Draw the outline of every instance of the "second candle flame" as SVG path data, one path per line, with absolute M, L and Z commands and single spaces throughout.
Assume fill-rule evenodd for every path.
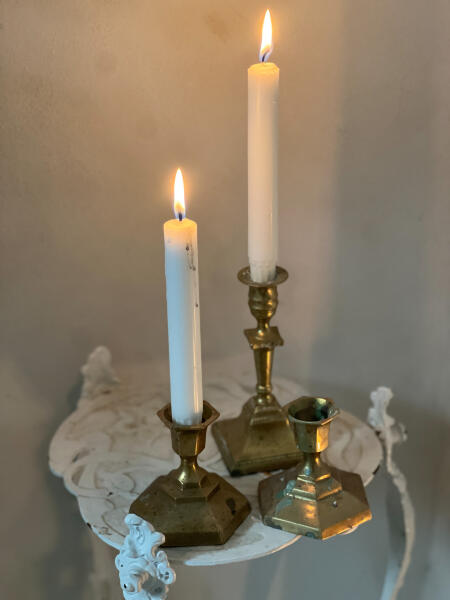
M 269 9 L 267 9 L 264 20 L 262 31 L 261 47 L 260 49 L 259 58 L 260 62 L 266 62 L 270 55 L 273 49 L 272 36 L 272 26 L 270 13 Z
M 174 187 L 174 208 L 175 218 L 179 219 L 179 221 L 182 221 L 186 214 L 185 208 L 184 189 L 184 184 L 181 169 L 178 168 L 175 178 Z

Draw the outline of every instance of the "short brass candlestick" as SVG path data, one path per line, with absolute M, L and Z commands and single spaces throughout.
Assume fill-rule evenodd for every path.
M 288 416 L 295 429 L 299 448 L 304 454 L 304 458 L 298 466 L 270 477 L 259 483 L 259 503 L 264 524 L 293 533 L 320 539 L 325 539 L 352 529 L 371 518 L 371 513 L 365 494 L 363 483 L 359 475 L 328 466 L 321 457 L 321 452 L 327 448 L 330 424 L 339 412 L 331 399 L 303 397 L 294 401 L 288 405 Z
M 238 277 L 241 282 L 249 286 L 249 306 L 252 314 L 257 320 L 256 328 L 244 330 L 250 346 L 254 353 L 256 372 L 256 394 L 246 402 L 239 417 L 220 421 L 214 424 L 212 431 L 226 465 L 233 476 L 262 471 L 269 471 L 289 467 L 299 462 L 300 454 L 295 441 L 295 437 L 285 412 L 272 393 L 271 379 L 274 348 L 283 344 L 278 328 L 270 325 L 270 321 L 276 311 L 278 303 L 277 286 L 287 280 L 288 274 L 282 267 L 277 267 L 275 279 L 266 283 L 257 283 L 252 280 L 249 267 L 239 270 Z
M 206 431 L 209 425 L 218 418 L 219 414 L 208 402 L 204 402 L 202 423 L 186 427 L 172 422 L 170 403 L 157 413 L 163 423 L 170 429 L 173 449 L 181 458 L 180 466 L 166 475 L 158 477 L 131 505 L 130 512 L 139 516 L 152 524 L 157 531 L 164 533 L 165 537 L 164 546 L 191 546 L 224 544 L 236 529 L 250 513 L 250 506 L 247 498 L 217 474 L 208 472 L 197 464 L 197 457 L 204 450 L 206 439 Z

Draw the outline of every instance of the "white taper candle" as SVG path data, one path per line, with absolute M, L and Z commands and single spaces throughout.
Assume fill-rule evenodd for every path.
M 264 22 L 260 56 L 260 62 L 251 66 L 248 70 L 248 253 L 252 280 L 262 283 L 274 279 L 278 255 L 278 185 L 277 181 L 278 159 L 278 110 L 279 68 L 273 63 L 265 62 L 272 51 L 272 31 L 269 11 L 267 11 Z
M 198 265 L 197 223 L 185 217 L 183 179 L 179 169 L 175 181 L 175 195 L 174 210 L 177 218 L 167 221 L 164 226 L 166 291 L 168 327 L 172 418 L 175 423 L 186 425 L 201 423 L 203 408 L 201 349 Z

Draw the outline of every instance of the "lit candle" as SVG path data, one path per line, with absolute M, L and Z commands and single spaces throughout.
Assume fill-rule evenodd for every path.
M 184 188 L 182 170 L 178 169 L 175 179 L 174 190 L 174 206 L 175 218 L 164 223 L 166 289 L 169 349 L 172 420 L 178 424 L 189 425 L 201 423 L 203 407 L 199 297 L 197 223 L 185 217 Z
M 248 252 L 252 280 L 263 283 L 275 278 L 278 248 L 278 211 L 277 168 L 279 67 L 267 60 L 272 51 L 272 27 L 269 10 L 267 10 L 263 26 L 261 47 L 259 56 L 260 62 L 251 66 L 248 70 Z

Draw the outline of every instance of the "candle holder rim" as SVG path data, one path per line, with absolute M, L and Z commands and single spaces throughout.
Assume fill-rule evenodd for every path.
M 250 266 L 246 266 L 238 271 L 237 276 L 240 282 L 251 287 L 264 288 L 279 285 L 287 280 L 289 275 L 287 270 L 280 266 L 276 266 L 276 273 L 275 278 L 266 282 L 256 282 L 251 279 Z
M 314 396 L 301 396 L 285 406 L 288 415 L 289 421 L 293 424 L 317 426 L 322 426 L 329 423 L 340 414 L 340 410 L 331 398 Z M 307 408 L 309 402 L 309 406 L 313 402 L 318 400 L 326 401 L 324 405 L 328 407 L 328 416 L 324 418 L 312 420 L 312 419 L 307 420 L 298 418 L 296 415 L 301 408 Z
M 157 411 L 158 416 L 165 426 L 171 430 L 180 431 L 194 431 L 196 430 L 201 431 L 207 429 L 213 422 L 217 420 L 220 414 L 210 403 L 204 400 L 203 403 L 203 407 L 202 422 L 197 424 L 187 425 L 180 424 L 173 422 L 172 418 L 171 403 L 167 403 L 164 407 Z

